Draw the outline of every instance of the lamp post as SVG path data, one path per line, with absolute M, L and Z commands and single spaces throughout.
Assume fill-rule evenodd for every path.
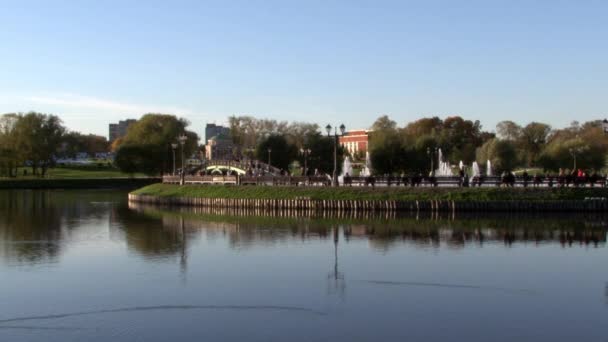
M 304 158 L 304 165 L 303 176 L 306 176 L 307 174 L 307 158 L 311 151 L 312 150 L 308 149 L 301 148 L 300 151 L 303 154 Z
M 430 171 L 429 175 L 431 176 L 432 174 L 434 177 L 434 159 L 438 152 L 438 148 L 436 147 L 433 148 L 427 147 L 427 155 L 429 156 L 430 160 Z
M 576 171 L 576 156 L 582 152 L 583 152 L 583 148 L 579 147 L 577 148 L 569 148 L 569 151 L 573 158 L 573 171 Z
M 332 178 L 332 183 L 333 187 L 338 185 L 337 178 L 337 148 L 339 140 L 339 137 L 345 134 L 345 126 L 346 125 L 342 124 L 339 127 L 340 131 L 340 135 L 338 135 L 337 127 L 336 129 L 334 126 L 334 136 L 333 134 L 334 142 L 334 164 Z M 328 124 L 325 128 L 327 132 L 328 137 L 330 137 L 332 126 Z
M 181 134 L 178 138 L 179 143 L 181 146 L 181 177 L 180 184 L 182 185 L 184 184 L 185 172 L 184 166 L 185 168 L 184 159 L 184 146 L 187 140 L 187 136 L 185 134 Z
M 175 153 L 178 146 L 178 144 L 176 143 L 171 143 L 171 145 L 173 156 L 173 173 L 171 174 L 175 175 L 176 171 L 176 162 Z
M 271 162 L 271 155 L 272 149 L 270 148 L 267 149 L 268 155 L 268 172 L 270 172 Z

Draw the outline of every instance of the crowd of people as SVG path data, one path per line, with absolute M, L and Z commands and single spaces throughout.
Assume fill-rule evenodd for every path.
M 546 183 L 547 187 L 577 187 L 590 185 L 590 187 L 599 186 L 606 186 L 608 176 L 599 174 L 595 171 L 588 172 L 581 169 L 574 169 L 571 171 L 565 170 L 560 168 L 558 174 L 554 175 L 550 173 L 543 175 L 535 173 L 531 176 L 525 170 L 520 177 L 521 182 L 524 187 L 528 187 L 530 185 L 534 187 L 539 187 Z M 513 187 L 516 181 L 516 176 L 511 172 L 504 172 L 501 176 L 501 185 L 507 187 Z

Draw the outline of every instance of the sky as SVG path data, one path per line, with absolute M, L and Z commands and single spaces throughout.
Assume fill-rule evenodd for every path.
M 229 115 L 244 115 L 281 120 L 315 122 L 321 126 L 344 123 L 349 128 L 368 128 L 379 115 L 388 115 L 400 125 L 427 116 L 459 116 L 480 121 L 485 129 L 493 131 L 497 122 L 508 119 L 522 124 L 539 120 L 559 129 L 574 120 L 585 121 L 608 117 L 608 19 L 608 1 L 519 1 L 432 1 L 283 0 L 165 1 L 94 0 L 54 1 L 0 0 L 0 113 L 35 111 L 60 115 L 68 129 L 108 136 L 108 123 L 152 112 L 170 113 L 189 119 L 193 130 L 202 134 L 206 123 L 225 123 Z

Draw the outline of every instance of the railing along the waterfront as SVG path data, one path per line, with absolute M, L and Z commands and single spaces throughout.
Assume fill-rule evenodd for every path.
M 559 187 L 564 186 L 571 187 L 575 186 L 586 187 L 606 187 L 606 182 L 605 178 L 592 179 L 580 177 L 580 178 L 563 179 L 556 177 L 533 180 L 516 177 L 510 182 L 505 183 L 500 176 L 486 176 L 472 179 L 467 182 L 458 176 L 426 177 L 411 176 L 407 177 L 345 177 L 341 186 L 368 186 L 425 187 L 496 187 L 500 186 L 519 187 Z M 331 185 L 331 179 L 326 176 L 274 176 L 270 175 L 258 176 L 242 175 L 238 176 L 210 175 L 184 176 L 184 184 L 228 184 L 251 185 L 327 186 Z M 163 176 L 163 183 L 174 184 L 181 184 L 181 176 Z

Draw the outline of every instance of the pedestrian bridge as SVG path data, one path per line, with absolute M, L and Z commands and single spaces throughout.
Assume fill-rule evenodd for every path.
M 262 162 L 254 160 L 246 161 L 224 160 L 211 160 L 206 162 L 202 168 L 206 171 L 207 174 L 216 175 L 245 175 L 249 169 L 253 172 L 257 171 L 272 175 L 280 175 L 281 170 Z

